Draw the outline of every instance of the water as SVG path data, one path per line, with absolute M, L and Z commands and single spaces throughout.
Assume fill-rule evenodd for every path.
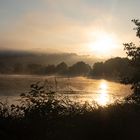
M 129 85 L 125 85 L 118 83 L 109 81 L 102 79 L 99 80 L 95 79 L 90 79 L 82 77 L 66 78 L 60 77 L 56 77 L 57 85 L 57 90 L 61 93 L 62 91 L 66 91 L 65 94 L 71 98 L 73 100 L 79 101 L 80 102 L 84 102 L 86 101 L 91 102 L 95 101 L 96 102 L 100 105 L 104 105 L 103 106 L 114 102 L 115 100 L 122 99 L 127 96 L 131 94 L 130 86 Z M 24 93 L 29 91 L 30 85 L 31 84 L 38 81 L 45 81 L 46 79 L 51 82 L 54 83 L 55 81 L 55 77 L 53 76 L 38 76 L 20 75 L 0 75 L 0 95 L 2 99 L 3 99 L 7 98 L 13 102 L 21 93 Z M 67 94 L 69 93 L 68 90 L 70 90 L 77 91 L 73 93 L 75 94 Z

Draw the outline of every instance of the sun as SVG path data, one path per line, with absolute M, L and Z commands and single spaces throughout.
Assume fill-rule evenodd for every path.
M 97 55 L 100 55 L 107 56 L 112 54 L 112 51 L 116 50 L 114 49 L 117 48 L 117 42 L 114 36 L 113 35 L 109 35 L 108 33 L 101 32 L 99 33 L 94 34 L 93 39 L 94 37 L 94 41 L 90 42 L 89 45 L 90 48 L 92 52 L 93 52 Z

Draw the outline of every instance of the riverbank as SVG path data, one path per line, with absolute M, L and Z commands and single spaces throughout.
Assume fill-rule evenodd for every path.
M 91 105 L 87 101 L 84 103 L 79 102 L 76 100 L 74 101 L 69 98 L 65 96 L 55 96 L 58 94 L 53 90 L 52 90 L 47 86 L 43 86 L 36 83 L 30 86 L 30 91 L 26 93 L 21 94 L 20 98 L 20 102 L 18 105 L 14 104 L 10 105 L 6 102 L 4 103 L 0 102 L 0 136 L 2 140 L 20 140 L 18 139 L 25 140 L 45 140 L 43 139 L 52 140 L 59 140 L 59 139 L 63 140 L 67 139 L 68 140 L 75 140 L 79 139 L 82 140 L 93 139 L 97 140 L 104 139 L 112 140 L 112 139 L 116 140 L 133 139 L 137 138 L 139 134 L 140 124 L 140 103 L 126 101 L 122 102 L 116 102 L 113 104 L 102 106 L 93 101 Z M 101 101 L 105 102 L 105 98 L 101 97 Z
M 126 103 L 118 103 L 104 107 L 98 106 L 98 108 L 94 108 L 87 104 L 80 106 L 71 102 L 67 107 L 62 106 L 56 102 L 52 102 L 42 106 L 41 103 L 38 107 L 32 106 L 24 110 L 25 115 L 21 116 L 16 112 L 23 110 L 21 108 L 17 108 L 21 110 L 14 110 L 14 106 L 12 106 L 14 111 L 12 115 L 7 111 L 11 108 L 5 108 L 4 107 L 5 111 L 0 108 L 0 136 L 2 140 L 31 140 L 45 140 L 43 139 L 52 140 L 59 140 L 59 139 L 63 140 L 67 139 L 68 140 L 78 140 L 76 139 L 84 140 L 88 140 L 92 139 L 97 140 L 105 139 L 110 140 L 123 140 L 125 139 L 130 140 L 139 138 L 140 120 L 140 104 L 132 103 L 124 102 Z
M 89 79 L 101 80 L 102 79 L 107 80 L 113 82 L 121 83 L 121 79 L 118 77 L 113 77 L 99 76 L 87 76 L 89 75 L 85 76 L 73 76 L 65 75 L 61 75 L 55 74 L 57 75 L 53 74 L 55 75 L 47 75 L 43 74 L 45 75 L 41 74 L 0 74 L 0 77 L 18 77 L 16 78 L 21 77 L 25 78 L 32 77 L 40 77 L 44 78 L 42 77 L 56 78 L 56 79 L 59 78 L 77 78 L 81 77 Z

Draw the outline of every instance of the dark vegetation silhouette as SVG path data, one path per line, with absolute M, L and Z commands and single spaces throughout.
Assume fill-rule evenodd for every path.
M 116 79 L 120 80 L 120 77 L 126 77 L 132 73 L 133 69 L 131 65 L 130 64 L 129 65 L 130 61 L 128 58 L 124 58 L 116 57 L 117 58 L 113 58 L 109 59 L 104 62 L 98 62 L 94 63 L 92 67 L 88 64 L 82 61 L 80 61 L 70 66 L 69 66 L 64 62 L 59 63 L 58 65 L 50 64 L 46 66 L 45 65 L 35 64 L 27 64 L 29 65 L 19 64 L 20 63 L 13 65 L 15 66 L 10 66 L 4 67 L 6 66 L 0 65 L 3 67 L 0 67 L 0 73 L 3 74 L 22 74 L 41 75 L 51 75 L 70 76 L 84 76 L 94 78 L 101 78 L 112 79 Z M 127 68 L 127 72 L 126 70 Z
M 64 62 L 61 63 L 56 66 L 56 72 L 61 75 L 66 75 L 68 71 L 69 68 L 68 65 Z
M 46 66 L 45 65 L 35 64 L 27 64 L 29 65 L 19 64 L 20 63 L 13 65 L 15 66 L 11 66 L 9 65 L 10 66 L 1 65 L 0 72 L 2 74 L 31 74 L 35 75 L 33 74 L 42 75 L 59 75 L 76 76 L 87 76 L 89 73 L 91 69 L 90 65 L 85 63 L 86 62 L 81 61 L 79 62 L 78 62 L 70 66 L 69 66 L 64 62 L 59 63 L 58 65 L 50 64 Z
M 128 59 L 129 59 L 130 63 L 131 66 L 133 70 L 132 71 L 131 75 L 128 76 L 123 79 L 123 82 L 127 84 L 128 84 L 128 83 L 132 85 L 132 87 L 130 88 L 132 88 L 134 92 L 133 92 L 134 94 L 127 99 L 131 99 L 132 101 L 132 99 L 138 102 L 140 102 L 140 46 L 137 46 L 132 42 L 129 43 L 125 43 L 124 46 L 124 50 L 126 51 Z M 133 29 L 136 30 L 136 35 L 140 40 L 140 21 L 135 19 L 131 21 L 135 24 L 136 27 Z
M 83 61 L 91 65 L 95 62 L 99 61 L 100 60 L 94 57 L 95 56 L 91 57 L 86 55 L 78 55 L 74 53 L 45 53 L 47 52 L 41 53 L 37 52 L 33 52 L 27 51 L 29 52 L 19 51 L 11 51 L 13 50 L 7 51 L 9 50 L 3 51 L 1 49 L 0 54 L 0 73 L 10 73 L 8 74 L 14 73 L 14 68 L 18 65 L 20 64 L 22 67 L 22 72 L 24 73 L 28 73 L 27 69 L 28 65 L 33 64 L 42 65 L 40 66 L 46 67 L 48 65 L 57 65 L 62 62 L 65 61 L 65 63 L 69 66 L 70 66 L 77 62 L 82 61 Z
M 131 69 L 132 69 L 130 65 L 129 64 L 129 59 L 125 58 L 115 57 L 117 58 L 112 58 L 104 62 L 98 62 L 93 65 L 93 68 L 90 74 L 93 77 L 105 78 L 109 78 L 121 80 L 121 79 L 124 75 L 126 77 L 131 73 Z
M 43 139 L 52 140 L 64 140 L 93 139 L 98 140 L 103 139 L 112 140 L 123 140 L 125 139 L 130 140 L 135 139 L 139 139 L 140 121 L 140 103 L 137 99 L 139 98 L 128 98 L 123 101 L 117 101 L 113 104 L 104 107 L 100 106 L 94 102 L 91 105 L 87 102 L 81 104 L 80 102 L 73 102 L 61 92 L 61 94 L 57 89 L 57 81 L 55 80 L 54 84 L 53 84 L 46 80 L 45 82 L 39 82 L 35 83 L 30 86 L 30 91 L 26 93 L 22 93 L 20 97 L 19 104 L 13 104 L 11 105 L 6 102 L 0 102 L 0 138 L 3 140 L 9 139 L 12 140 L 45 140 Z M 113 58 L 104 62 L 95 63 L 92 69 L 88 65 L 83 62 L 79 62 L 70 67 L 69 67 L 63 62 L 56 66 L 49 65 L 50 69 L 54 70 L 55 69 L 54 73 L 59 72 L 59 73 L 70 72 L 71 75 L 84 75 L 90 72 L 90 76 L 114 76 L 116 77 L 121 76 L 122 82 L 132 84 L 132 88 L 134 92 L 133 97 L 138 97 L 139 93 L 140 77 L 139 73 L 140 63 L 140 48 L 135 46 L 132 42 L 127 44 L 124 44 L 126 52 L 127 52 L 128 58 Z M 139 27 L 140 25 L 139 20 L 133 20 L 133 21 L 137 27 L 137 36 L 139 37 L 140 28 Z M 21 68 L 17 64 L 16 69 L 18 70 Z M 39 66 L 31 65 L 32 69 Z M 51 74 L 51 70 L 47 73 Z M 74 91 L 69 91 L 73 93 L 74 95 Z M 83 70 L 79 69 L 83 67 Z M 46 67 L 45 73 L 47 69 Z
M 73 65 L 70 67 L 69 66 L 68 75 L 81 76 L 87 76 L 89 73 L 91 69 L 91 67 L 87 64 L 83 62 L 77 62 L 77 63 Z
M 2 140 L 10 139 L 11 140 L 31 140 L 43 140 L 45 139 L 50 140 L 54 140 L 59 139 L 66 140 L 64 139 L 72 140 L 83 139 L 81 140 L 93 139 L 97 140 L 102 139 L 113 139 L 117 140 L 126 139 L 134 139 L 139 137 L 140 121 L 140 104 L 133 102 L 123 101 L 125 102 L 117 102 L 112 105 L 109 105 L 105 107 L 100 106 L 94 102 L 90 104 L 86 102 L 82 104 L 79 102 L 75 102 L 71 100 L 63 94 L 59 94 L 54 85 L 50 83 L 46 79 L 46 81 L 42 83 L 38 82 L 30 86 L 30 91 L 26 93 L 22 93 L 20 97 L 18 105 L 12 104 L 12 105 L 5 103 L 0 102 L 0 136 Z M 75 91 L 71 91 L 73 95 Z

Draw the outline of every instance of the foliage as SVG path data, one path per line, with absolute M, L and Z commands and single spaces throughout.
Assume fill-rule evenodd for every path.
M 92 106 L 86 102 L 87 103 L 81 104 L 70 100 L 66 97 L 62 96 L 57 96 L 57 92 L 54 86 L 47 81 L 43 82 L 44 83 L 38 82 L 31 85 L 30 91 L 21 95 L 21 100 L 19 105 L 13 105 L 9 106 L 6 102 L 5 104 L 0 104 L 0 136 L 3 140 L 7 139 L 16 140 L 20 139 L 22 140 L 26 139 L 27 140 L 41 140 L 45 139 L 52 140 L 60 139 L 63 140 L 67 139 L 69 140 L 73 139 L 74 140 L 79 139 L 84 140 L 90 137 L 95 139 L 120 139 L 130 139 L 135 138 L 139 136 L 140 122 L 139 117 L 140 119 L 140 104 L 132 102 L 128 102 L 120 103 L 116 102 L 114 105 L 110 105 L 105 107 L 97 106 Z
M 56 72 L 59 74 L 63 75 L 67 74 L 68 69 L 69 69 L 66 63 L 64 62 L 62 62 L 56 66 Z
M 21 97 L 19 101 L 20 105 L 16 105 L 12 104 L 10 108 L 11 115 L 17 117 L 17 116 L 23 118 L 21 117 L 28 119 L 36 119 L 42 118 L 40 119 L 46 118 L 47 120 L 52 119 L 59 116 L 60 117 L 62 117 L 64 115 L 68 115 L 72 113 L 73 115 L 76 114 L 81 114 L 86 111 L 94 109 L 86 102 L 85 104 L 81 104 L 78 102 L 74 102 L 72 101 L 66 96 L 62 93 L 59 93 L 59 91 L 57 91 L 56 84 L 57 81 L 56 80 L 54 84 L 51 83 L 47 80 L 43 81 L 45 82 L 38 82 L 30 85 L 30 91 L 26 93 L 23 93 L 19 96 Z M 69 91 L 73 94 L 74 94 L 74 91 Z M 5 112 L 9 112 L 8 110 Z
M 132 84 L 132 89 L 133 89 L 135 94 L 140 94 L 140 47 L 135 45 L 135 44 L 131 42 L 132 43 L 125 43 L 124 45 L 124 49 L 126 52 L 128 59 L 129 57 L 131 67 L 133 68 L 133 73 L 124 80 L 125 83 L 129 83 Z M 134 20 L 136 19 L 132 20 L 136 26 L 137 27 L 133 29 L 136 30 L 136 35 L 139 39 L 140 37 L 140 24 L 139 20 Z
M 78 62 L 70 67 L 69 68 L 68 74 L 72 76 L 76 76 L 74 75 L 79 76 L 87 76 L 89 73 L 91 69 L 89 65 L 82 61 L 80 62 Z
M 90 75 L 94 77 L 97 76 L 101 77 L 102 78 L 109 78 L 116 79 L 120 80 L 122 76 L 125 77 L 127 77 L 127 75 L 130 75 L 131 71 L 131 67 L 129 65 L 129 60 L 126 58 L 114 57 L 116 58 L 113 58 L 109 59 L 104 62 L 98 62 L 93 65 L 93 68 Z M 127 72 L 126 70 L 127 68 Z

